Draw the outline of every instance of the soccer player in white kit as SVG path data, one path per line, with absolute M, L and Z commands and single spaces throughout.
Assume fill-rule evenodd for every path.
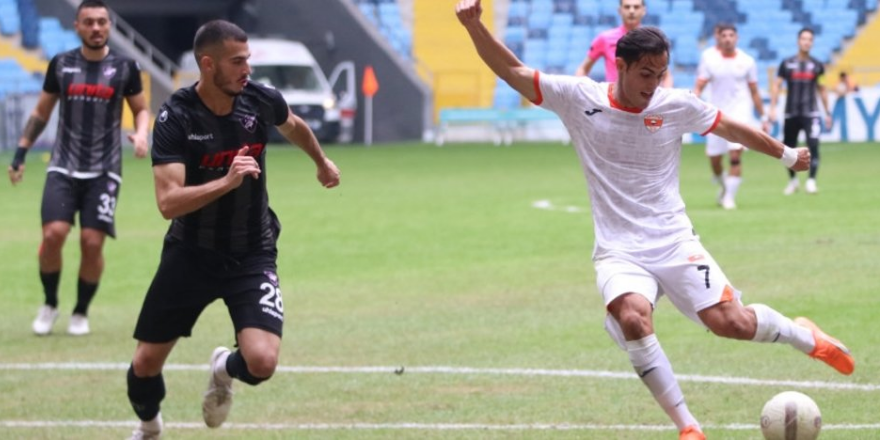
M 781 160 L 786 166 L 799 172 L 809 167 L 809 150 L 788 148 L 765 133 L 722 115 L 717 108 L 700 100 L 688 90 L 658 88 L 668 65 L 669 43 L 660 29 L 642 26 L 627 33 L 617 44 L 616 60 L 619 76 L 615 83 L 597 83 L 588 78 L 543 74 L 525 65 L 489 32 L 480 20 L 482 10 L 480 0 L 461 0 L 455 8 L 459 20 L 468 32 L 481 58 L 492 71 L 529 100 L 557 113 L 569 131 L 588 180 L 595 231 L 594 261 L 598 286 L 608 311 L 604 328 L 628 355 L 634 369 L 680 432 L 679 439 L 706 439 L 697 420 L 689 411 L 670 364 L 653 331 L 652 313 L 658 299 L 665 294 L 681 313 L 720 336 L 744 340 L 785 343 L 828 364 L 843 374 L 852 374 L 855 362 L 844 345 L 827 335 L 805 317 L 792 320 L 763 304 L 742 305 L 740 292 L 733 287 L 694 232 L 679 191 L 678 176 L 682 135 L 689 132 L 712 133 Z
M 736 27 L 732 24 L 722 23 L 715 27 L 716 46 L 706 49 L 701 56 L 697 71 L 697 77 L 694 93 L 699 98 L 708 84 L 709 96 L 707 100 L 722 111 L 729 117 L 745 123 L 751 123 L 753 119 L 753 106 L 761 118 L 763 131 L 768 132 L 769 126 L 764 114 L 763 104 L 758 88 L 757 67 L 753 58 L 737 47 L 738 36 Z M 707 134 L 706 152 L 713 174 L 713 180 L 721 186 L 718 198 L 719 205 L 728 210 L 736 208 L 735 198 L 742 178 L 741 154 L 743 150 L 743 144 L 730 142 L 719 136 Z M 730 166 L 727 175 L 724 175 L 722 159 L 728 152 Z

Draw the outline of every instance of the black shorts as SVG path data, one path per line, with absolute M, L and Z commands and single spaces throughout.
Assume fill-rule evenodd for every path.
M 100 230 L 115 238 L 115 213 L 121 181 L 118 177 L 105 174 L 98 177 L 85 179 L 74 178 L 62 173 L 53 171 L 47 173 L 46 182 L 44 189 L 41 210 L 41 218 L 44 225 L 53 221 L 62 221 L 75 225 L 75 213 L 79 210 L 80 224 L 81 228 L 88 228 Z
M 812 148 L 818 146 L 819 142 L 819 137 L 821 133 L 821 123 L 819 117 L 803 116 L 805 117 L 790 117 L 785 119 L 783 130 L 783 143 L 787 146 L 797 148 L 798 139 L 800 132 L 804 130 L 807 145 Z
M 283 325 L 283 301 L 276 270 L 276 252 L 262 251 L 235 258 L 188 246 L 174 238 L 166 237 L 158 270 L 146 295 L 133 337 L 140 341 L 156 343 L 169 342 L 180 337 L 189 337 L 200 314 L 214 300 L 223 298 L 234 326 L 236 336 L 243 328 L 258 328 L 281 336 Z

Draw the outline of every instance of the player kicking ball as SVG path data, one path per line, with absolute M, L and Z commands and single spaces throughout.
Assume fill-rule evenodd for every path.
M 607 310 L 605 329 L 626 353 L 638 375 L 679 430 L 679 439 L 706 439 L 697 420 L 689 410 L 670 364 L 654 332 L 652 314 L 659 298 L 665 294 L 680 312 L 719 336 L 749 341 L 785 343 L 847 375 L 854 371 L 854 361 L 847 348 L 804 317 L 792 320 L 763 304 L 742 305 L 740 292 L 735 289 L 695 234 L 679 191 L 678 175 L 682 135 L 690 132 L 711 133 L 782 161 L 785 166 L 797 172 L 809 168 L 809 150 L 789 148 L 760 131 L 723 116 L 719 110 L 686 90 L 658 88 L 669 64 L 669 43 L 660 29 L 645 26 L 631 30 L 619 40 L 616 50 L 618 77 L 615 83 L 597 83 L 588 78 L 547 75 L 526 66 L 480 23 L 481 5 L 479 0 L 461 0 L 456 7 L 457 17 L 469 34 L 481 58 L 492 71 L 530 101 L 555 112 L 567 127 L 588 179 L 596 241 L 593 256 L 598 286 Z
M 127 392 L 131 405 L 141 422 L 133 434 L 134 439 L 158 439 L 162 431 L 160 404 L 166 393 L 161 369 L 179 337 L 189 337 L 199 315 L 212 301 L 223 299 L 234 326 L 237 351 L 218 346 L 210 357 L 208 386 L 201 404 L 206 425 L 215 429 L 225 422 L 231 407 L 233 378 L 253 386 L 270 379 L 278 363 L 283 325 L 283 302 L 276 269 L 276 244 L 281 225 L 268 204 L 265 168 L 268 131 L 275 126 L 287 140 L 303 149 L 316 164 L 318 181 L 328 189 L 339 185 L 339 171 L 333 162 L 327 158 L 305 121 L 292 114 L 279 91 L 250 81 L 248 36 L 234 24 L 219 19 L 202 25 L 194 38 L 194 53 L 201 71 L 198 84 L 178 90 L 162 107 L 155 124 L 152 157 L 158 207 L 164 218 L 173 220 L 166 236 L 158 269 L 146 295 L 134 333 L 138 343 L 127 377 Z

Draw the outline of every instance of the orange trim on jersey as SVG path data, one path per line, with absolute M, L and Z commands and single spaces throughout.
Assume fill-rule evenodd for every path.
M 537 98 L 531 102 L 536 105 L 541 105 L 543 101 L 543 97 L 541 91 L 539 83 L 539 70 L 534 70 L 533 82 Z
M 608 87 L 608 97 L 611 107 L 620 110 L 627 112 L 636 114 L 641 113 L 643 109 L 632 107 L 626 107 L 614 99 L 613 94 L 613 89 L 614 83 L 610 83 Z
M 734 300 L 734 290 L 730 285 L 726 285 L 723 291 L 719 302 L 730 302 Z
M 714 121 L 710 128 L 703 133 L 702 132 L 701 136 L 705 136 L 716 128 L 720 121 L 722 116 L 722 113 L 719 109 L 718 112 Z

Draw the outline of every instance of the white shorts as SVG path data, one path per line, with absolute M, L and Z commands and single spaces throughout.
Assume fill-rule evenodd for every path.
M 598 288 L 603 297 L 606 308 L 615 299 L 627 293 L 635 293 L 644 296 L 655 308 L 660 297 L 666 295 L 677 309 L 693 321 L 705 327 L 696 313 L 721 302 L 740 301 L 741 292 L 733 288 L 719 266 L 698 240 L 689 240 L 654 250 L 650 253 L 636 256 L 615 256 L 604 258 L 595 262 Z
M 730 142 L 725 139 L 713 134 L 708 134 L 706 137 L 706 155 L 710 157 L 719 156 L 726 154 L 731 150 L 741 150 L 745 148 L 742 144 Z

